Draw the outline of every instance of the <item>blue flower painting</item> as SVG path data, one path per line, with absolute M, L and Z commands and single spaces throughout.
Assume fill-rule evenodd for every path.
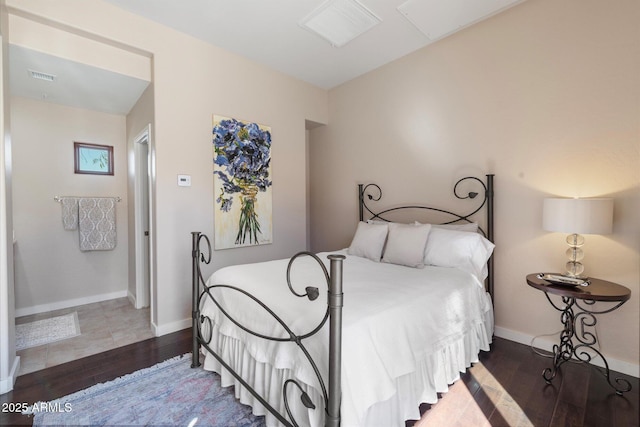
M 213 116 L 213 145 L 215 216 L 215 245 L 216 249 L 271 243 L 272 234 L 271 213 L 271 133 L 269 127 L 252 123 L 246 123 L 232 118 Z

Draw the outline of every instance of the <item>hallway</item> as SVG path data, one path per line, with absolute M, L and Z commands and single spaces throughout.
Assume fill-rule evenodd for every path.
M 20 370 L 18 375 L 22 375 L 68 362 L 147 339 L 153 337 L 149 319 L 149 308 L 135 309 L 127 298 L 120 298 L 111 300 L 16 318 L 16 325 L 66 314 L 76 311 L 78 315 L 78 320 L 81 334 L 75 337 L 18 351 L 17 354 L 20 358 Z

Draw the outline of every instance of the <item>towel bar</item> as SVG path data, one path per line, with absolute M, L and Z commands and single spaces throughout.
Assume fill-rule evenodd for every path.
M 61 199 L 65 197 L 69 197 L 82 198 L 79 196 L 54 196 L 53 199 L 57 202 L 61 202 Z M 121 201 L 121 197 L 117 196 L 115 197 L 96 197 L 99 198 L 112 198 L 119 202 Z M 83 196 L 86 197 L 88 196 Z

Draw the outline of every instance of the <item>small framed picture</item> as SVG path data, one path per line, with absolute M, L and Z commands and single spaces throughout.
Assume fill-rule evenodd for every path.
M 75 174 L 114 175 L 113 152 L 113 146 L 86 143 L 78 142 L 74 142 Z

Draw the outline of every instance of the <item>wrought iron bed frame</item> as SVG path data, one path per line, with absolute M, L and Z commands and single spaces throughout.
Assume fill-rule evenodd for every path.
M 285 408 L 289 419 L 275 409 L 250 385 L 224 361 L 222 357 L 209 347 L 212 337 L 212 320 L 200 313 L 204 297 L 211 298 L 223 315 L 244 331 L 266 340 L 295 343 L 303 353 L 314 371 L 321 389 L 325 407 L 325 427 L 340 427 L 341 379 L 341 349 L 343 296 L 342 287 L 342 264 L 345 257 L 341 255 L 329 254 L 330 268 L 328 272 L 323 262 L 315 254 L 305 251 L 297 253 L 289 261 L 286 274 L 286 280 L 290 290 L 295 296 L 313 301 L 319 296 L 319 288 L 312 286 L 307 286 L 304 293 L 297 293 L 292 284 L 290 274 L 291 268 L 296 259 L 303 256 L 312 257 L 323 271 L 328 291 L 327 309 L 323 318 L 313 330 L 302 334 L 297 334 L 274 312 L 264 303 L 251 294 L 237 287 L 222 284 L 207 286 L 201 272 L 200 263 L 210 264 L 212 251 L 209 238 L 200 232 L 192 232 L 192 368 L 200 366 L 199 353 L 201 345 L 215 357 L 221 365 L 269 411 L 283 424 L 288 427 L 299 427 L 289 407 L 287 389 L 292 385 L 298 388 L 302 404 L 308 409 L 315 409 L 316 405 L 295 379 L 286 379 L 282 391 Z M 382 191 L 377 184 L 358 184 L 359 210 L 359 220 L 364 221 L 365 210 L 371 215 L 370 219 L 389 221 L 385 216 L 395 211 L 410 209 L 421 209 L 450 215 L 452 219 L 441 224 L 452 224 L 461 222 L 472 223 L 471 217 L 487 205 L 487 223 L 486 230 L 480 227 L 479 231 L 493 242 L 493 174 L 487 174 L 485 183 L 480 178 L 468 176 L 457 181 L 452 191 L 457 199 L 475 199 L 480 193 L 472 190 L 465 195 L 459 194 L 459 185 L 468 181 L 479 185 L 484 194 L 480 204 L 468 214 L 459 214 L 443 209 L 419 205 L 399 206 L 375 212 L 367 205 L 367 201 L 379 201 L 382 197 Z M 250 330 L 235 319 L 226 311 L 211 293 L 211 289 L 222 288 L 241 293 L 259 305 L 281 325 L 288 337 L 279 337 L 269 336 Z M 304 345 L 304 340 L 314 335 L 322 329 L 329 319 L 329 359 L 328 388 L 326 385 L 315 362 Z M 488 263 L 487 290 L 493 299 L 493 256 Z M 201 250 L 202 242 L 206 243 L 206 256 Z

